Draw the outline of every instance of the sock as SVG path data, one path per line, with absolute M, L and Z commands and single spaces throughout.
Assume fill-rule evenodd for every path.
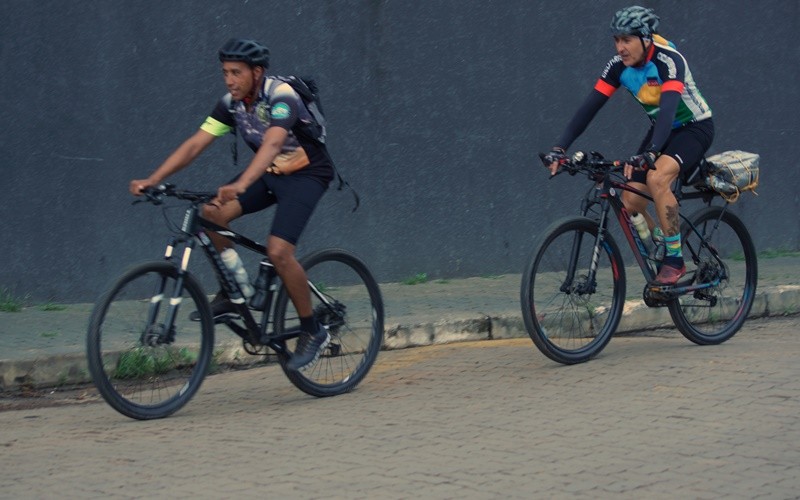
M 316 333 L 318 328 L 317 323 L 313 316 L 307 317 L 299 317 L 302 330 L 308 333 Z
M 681 238 L 680 233 L 672 236 L 664 236 L 664 240 L 666 248 L 666 257 L 679 257 L 682 261 L 682 255 Z

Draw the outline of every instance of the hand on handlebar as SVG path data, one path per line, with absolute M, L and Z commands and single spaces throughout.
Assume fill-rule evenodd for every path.
M 232 183 L 220 187 L 218 190 L 217 198 L 213 201 L 222 205 L 223 205 L 231 201 L 238 199 L 238 195 L 245 192 L 246 188 L 242 187 L 237 183 Z
M 132 180 L 129 185 L 129 191 L 135 196 L 141 196 L 147 188 L 153 187 L 159 183 L 153 181 L 149 179 Z
M 643 171 L 656 169 L 655 164 L 656 156 L 655 152 L 647 151 L 641 154 L 633 156 L 626 161 L 624 169 L 624 174 L 626 178 L 630 179 L 635 170 Z
M 553 147 L 549 153 L 545 154 L 540 154 L 540 157 L 546 168 L 550 169 L 551 177 L 554 176 L 559 172 L 559 168 L 564 164 L 569 161 L 569 159 L 564 149 L 560 147 Z

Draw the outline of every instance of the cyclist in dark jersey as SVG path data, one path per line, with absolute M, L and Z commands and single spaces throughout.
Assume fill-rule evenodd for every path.
M 617 55 L 610 60 L 590 93 L 550 152 L 550 157 L 555 160 L 549 165 L 552 175 L 557 172 L 559 160 L 566 158 L 566 150 L 585 129 L 599 110 L 620 86 L 625 87 L 641 105 L 651 120 L 651 126 L 636 155 L 629 160 L 625 167 L 625 174 L 630 180 L 630 185 L 653 196 L 659 228 L 647 211 L 647 199 L 629 192 L 623 192 L 623 202 L 630 212 L 643 214 L 654 236 L 662 232 L 666 246 L 666 254 L 654 283 L 673 286 L 686 272 L 681 250 L 680 227 L 678 204 L 670 188 L 680 173 L 692 168 L 701 160 L 715 136 L 711 110 L 697 88 L 685 59 L 670 42 L 657 34 L 659 19 L 652 9 L 636 6 L 619 10 L 612 19 L 611 30 L 614 37 Z
M 224 227 L 242 215 L 256 212 L 277 203 L 277 209 L 267 241 L 268 254 L 299 314 L 302 330 L 294 354 L 287 364 L 290 369 L 303 370 L 313 365 L 330 340 L 329 333 L 314 320 L 311 299 L 305 272 L 295 257 L 296 244 L 313 211 L 333 177 L 333 168 L 324 145 L 302 134 L 296 134 L 292 131 L 312 118 L 309 112 L 291 85 L 266 75 L 269 61 L 269 50 L 255 40 L 231 39 L 218 52 L 228 93 L 222 97 L 201 127 L 176 150 L 146 179 L 130 181 L 130 191 L 138 196 L 145 188 L 159 184 L 166 178 L 188 165 L 217 138 L 236 129 L 255 154 L 247 168 L 219 189 L 217 199 L 203 209 L 204 217 Z M 232 311 L 232 306 L 221 290 L 211 303 L 214 315 Z M 233 244 L 224 237 L 210 233 L 214 245 L 220 252 Z

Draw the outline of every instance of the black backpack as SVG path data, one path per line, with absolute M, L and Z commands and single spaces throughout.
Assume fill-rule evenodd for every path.
M 268 79 L 265 83 L 265 90 L 270 96 L 274 87 L 282 83 L 286 83 L 290 85 L 300 97 L 312 117 L 313 123 L 302 122 L 299 126 L 295 126 L 295 132 L 303 135 L 321 144 L 325 144 L 326 136 L 326 122 L 318 92 L 318 88 L 313 78 L 291 76 L 285 77 L 279 76 L 274 79 Z

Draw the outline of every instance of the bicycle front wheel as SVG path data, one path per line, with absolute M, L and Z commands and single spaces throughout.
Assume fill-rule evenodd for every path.
M 713 283 L 713 286 L 681 296 L 669 306 L 671 316 L 677 328 L 687 339 L 700 345 L 719 344 L 729 339 L 740 329 L 749 313 L 754 300 L 757 282 L 757 256 L 752 239 L 743 222 L 732 213 L 715 206 L 702 209 L 689 218 L 697 231 L 692 230 L 691 224 L 684 223 L 682 229 L 682 250 L 688 276 L 692 277 L 692 285 Z
M 523 317 L 527 331 L 537 348 L 550 359 L 565 364 L 573 364 L 587 361 L 598 354 L 607 344 L 620 321 L 625 297 L 625 274 L 620 252 L 611 235 L 607 234 L 601 245 L 593 280 L 590 272 L 599 224 L 589 218 L 573 217 L 557 221 L 546 229 L 522 276 L 521 301 Z
M 87 338 L 87 361 L 92 378 L 102 397 L 117 411 L 131 418 L 144 420 L 166 417 L 184 406 L 198 390 L 208 370 L 212 355 L 213 343 L 213 322 L 207 299 L 201 286 L 187 273 L 184 278 L 181 295 L 178 300 L 172 298 L 178 276 L 176 267 L 166 262 L 153 262 L 140 265 L 125 273 L 97 302 L 91 316 Z M 194 311 L 198 311 L 199 321 L 192 321 L 189 316 Z M 174 311 L 174 317 L 170 323 L 170 311 Z
M 318 322 L 328 328 L 332 340 L 315 365 L 302 373 L 286 369 L 286 364 L 296 344 L 295 340 L 288 341 L 286 347 L 288 353 L 279 355 L 280 364 L 290 381 L 298 388 L 308 394 L 319 397 L 333 396 L 353 390 L 366 375 L 374 363 L 383 342 L 384 308 L 379 287 L 364 263 L 351 253 L 340 249 L 325 249 L 309 255 L 300 260 L 313 287 L 311 294 L 314 315 Z M 276 297 L 275 314 L 275 334 L 300 330 L 298 315 L 283 286 Z

